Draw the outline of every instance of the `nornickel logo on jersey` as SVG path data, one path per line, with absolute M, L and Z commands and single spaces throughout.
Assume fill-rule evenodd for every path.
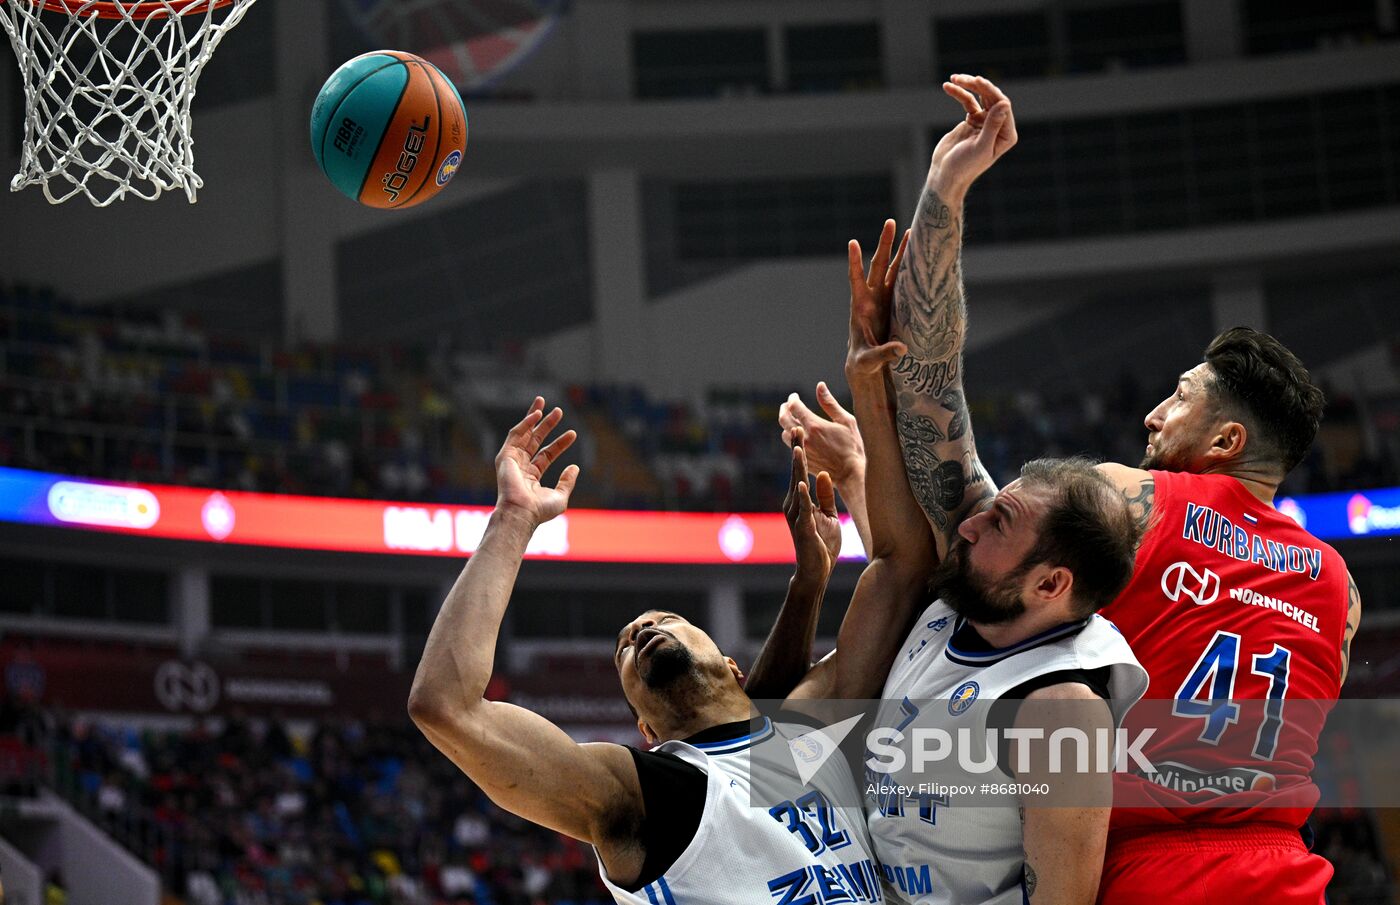
M 1316 615 L 1290 602 L 1258 592 L 1248 588 L 1230 588 L 1229 597 L 1242 603 L 1274 610 L 1316 633 L 1320 633 L 1320 627 Z
M 959 686 L 953 693 L 950 699 L 948 707 L 950 715 L 959 716 L 966 712 L 976 700 L 980 692 L 980 686 L 974 681 L 968 681 Z
M 1214 602 L 1220 595 L 1220 577 L 1208 568 L 1197 571 L 1190 563 L 1179 561 L 1167 567 L 1162 574 L 1161 587 L 1164 595 L 1173 602 L 1179 601 L 1184 595 L 1198 605 L 1205 605 Z

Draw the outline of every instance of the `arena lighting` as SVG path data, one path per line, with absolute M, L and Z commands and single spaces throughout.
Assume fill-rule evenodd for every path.
M 195 541 L 329 551 L 462 557 L 476 550 L 491 508 L 267 494 L 162 485 L 132 485 L 0 467 L 0 521 Z M 777 513 L 674 513 L 576 509 L 538 529 L 526 556 L 531 559 L 622 563 L 781 564 L 794 561 L 785 520 Z M 1400 488 L 1280 498 L 1279 509 L 1304 524 L 1315 536 L 1329 540 L 1400 534 Z M 843 516 L 843 559 L 863 560 L 859 538 L 848 518 Z

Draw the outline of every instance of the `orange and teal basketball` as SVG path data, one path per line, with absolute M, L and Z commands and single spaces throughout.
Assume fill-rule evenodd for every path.
M 430 199 L 450 181 L 461 165 L 467 142 L 467 115 L 457 88 L 432 64 L 411 53 L 382 50 L 364 54 L 347 61 L 333 73 L 322 88 L 313 107 L 310 126 L 312 148 L 318 164 L 335 187 L 350 198 L 371 207 L 387 209 L 409 207 Z

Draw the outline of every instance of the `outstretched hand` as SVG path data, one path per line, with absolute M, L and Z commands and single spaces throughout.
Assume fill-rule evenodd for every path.
M 828 472 L 833 482 L 841 488 L 844 495 L 847 481 L 864 480 L 865 452 L 855 417 L 840 404 L 825 382 L 818 382 L 816 389 L 817 402 L 827 418 L 811 410 L 795 392 L 780 406 L 778 419 L 784 444 L 792 447 L 799 428 L 803 439 L 802 444 L 810 477 L 815 478 L 819 472 Z
M 909 232 L 905 231 L 898 250 L 891 260 L 891 251 L 896 230 L 895 220 L 886 220 L 868 271 L 863 270 L 861 249 L 858 240 L 848 242 L 848 260 L 851 297 L 846 372 L 849 377 L 880 374 L 883 368 L 906 353 L 907 349 L 903 343 L 890 340 L 890 320 L 894 286 L 908 242 Z
M 545 414 L 543 397 L 536 397 L 525 417 L 511 429 L 495 459 L 498 490 L 497 511 L 518 513 L 529 517 L 536 527 L 565 512 L 579 473 L 579 466 L 572 464 L 566 467 L 554 488 L 546 487 L 541 479 L 561 454 L 571 446 L 578 436 L 574 430 L 568 430 L 545 445 L 545 441 L 562 420 L 563 412 L 557 407 Z
M 1018 138 L 1011 101 L 994 83 L 983 77 L 955 73 L 943 85 L 944 92 L 961 104 L 966 112 L 965 119 L 943 136 L 934 150 L 927 183 L 947 202 L 964 194 L 975 180 L 1016 144 Z
M 835 501 L 835 490 L 830 475 L 824 471 L 817 474 L 814 484 L 816 493 L 815 505 L 805 477 L 808 469 L 803 442 L 803 429 L 799 427 L 793 430 L 792 465 L 789 487 L 783 503 L 784 512 L 794 543 L 798 570 L 825 579 L 834 567 L 841 548 L 841 529 Z

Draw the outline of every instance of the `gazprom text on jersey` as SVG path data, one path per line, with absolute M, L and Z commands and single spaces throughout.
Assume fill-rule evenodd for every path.
M 1318 578 L 1322 569 L 1323 557 L 1321 549 L 1280 543 L 1263 537 L 1233 523 L 1223 515 L 1206 506 L 1194 504 L 1188 501 L 1186 505 L 1183 533 L 1184 539 L 1198 543 L 1241 561 L 1250 562 L 1280 573 L 1307 574 L 1312 581 Z

